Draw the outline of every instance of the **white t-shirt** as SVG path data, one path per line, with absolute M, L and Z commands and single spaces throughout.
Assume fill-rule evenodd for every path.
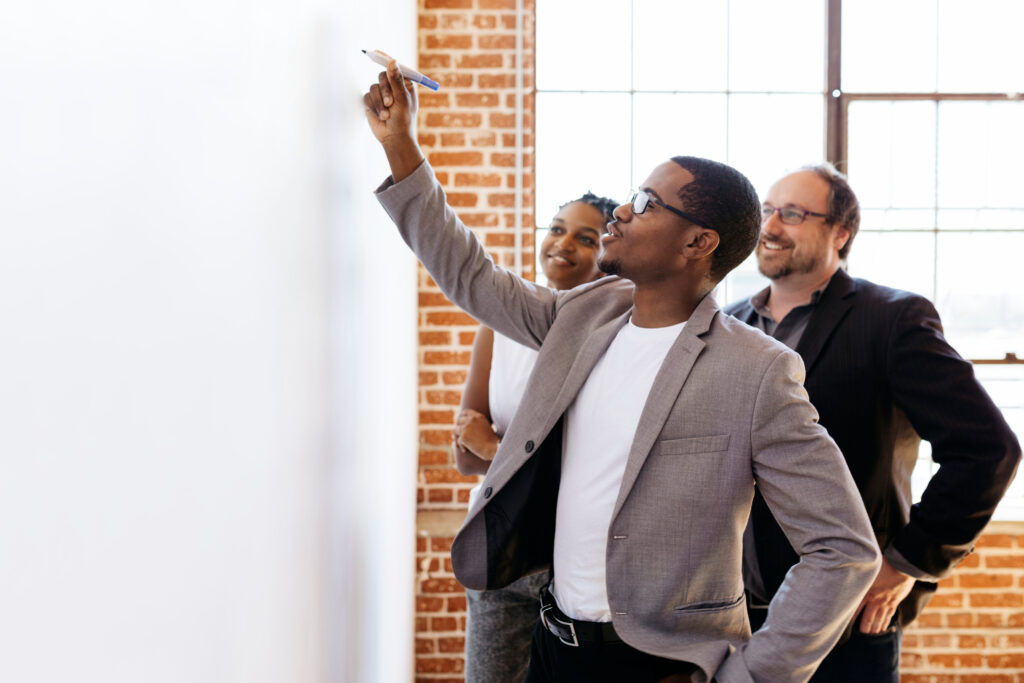
M 619 332 L 596 365 L 566 414 L 560 486 L 558 494 L 554 548 L 554 583 L 552 592 L 560 608 L 571 618 L 588 621 L 611 621 L 606 585 L 606 550 L 611 517 L 639 420 L 655 378 L 670 348 L 686 323 L 660 328 L 639 328 L 630 320 Z

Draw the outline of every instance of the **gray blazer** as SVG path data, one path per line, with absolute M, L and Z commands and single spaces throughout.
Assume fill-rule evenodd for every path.
M 771 338 L 722 313 L 710 294 L 698 306 L 668 353 L 641 414 L 607 536 L 607 588 L 615 629 L 628 644 L 654 655 L 693 662 L 702 668 L 701 681 L 805 681 L 838 639 L 878 570 L 879 554 L 864 507 L 840 452 L 822 427 L 802 385 L 804 370 L 799 356 Z M 426 162 L 398 185 L 385 180 L 377 195 L 407 242 L 448 297 L 488 327 L 541 351 L 521 403 L 451 550 L 456 577 L 469 589 L 495 588 L 550 566 L 562 443 L 561 420 L 593 368 L 632 311 L 633 284 L 614 276 L 564 292 L 535 285 L 495 266 L 480 243 L 452 212 Z M 771 604 L 766 625 L 751 637 L 745 606 L 741 570 L 742 541 L 756 484 L 801 558 Z

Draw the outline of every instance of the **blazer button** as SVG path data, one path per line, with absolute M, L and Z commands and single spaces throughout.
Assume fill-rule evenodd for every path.
M 487 487 L 484 492 L 484 498 L 487 499 L 491 496 L 492 492 L 492 487 Z
M 528 440 L 525 445 L 525 452 L 527 453 L 531 453 L 534 449 L 534 443 L 532 440 Z

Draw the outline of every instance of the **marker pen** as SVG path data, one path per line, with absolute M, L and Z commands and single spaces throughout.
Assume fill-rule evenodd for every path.
M 403 77 L 407 79 L 420 84 L 430 89 L 435 91 L 439 90 L 439 83 L 404 65 L 398 64 L 399 69 Z M 362 50 L 363 53 L 373 61 L 381 65 L 386 67 L 390 59 L 387 55 L 377 50 L 371 51 Z

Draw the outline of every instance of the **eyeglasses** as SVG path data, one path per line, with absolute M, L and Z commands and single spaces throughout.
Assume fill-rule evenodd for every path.
M 804 222 L 807 216 L 811 216 L 827 218 L 827 214 L 812 212 L 792 207 L 778 208 L 773 207 L 769 204 L 765 203 L 762 207 L 762 223 L 767 221 L 774 213 L 778 213 L 781 221 L 785 224 L 790 225 L 798 225 Z
M 710 230 L 715 230 L 711 226 L 694 216 L 684 212 L 663 202 L 644 191 L 640 190 L 633 193 L 629 202 L 632 206 L 632 212 L 637 215 L 643 214 L 647 210 L 649 203 L 653 203 L 672 212 L 690 222 Z

